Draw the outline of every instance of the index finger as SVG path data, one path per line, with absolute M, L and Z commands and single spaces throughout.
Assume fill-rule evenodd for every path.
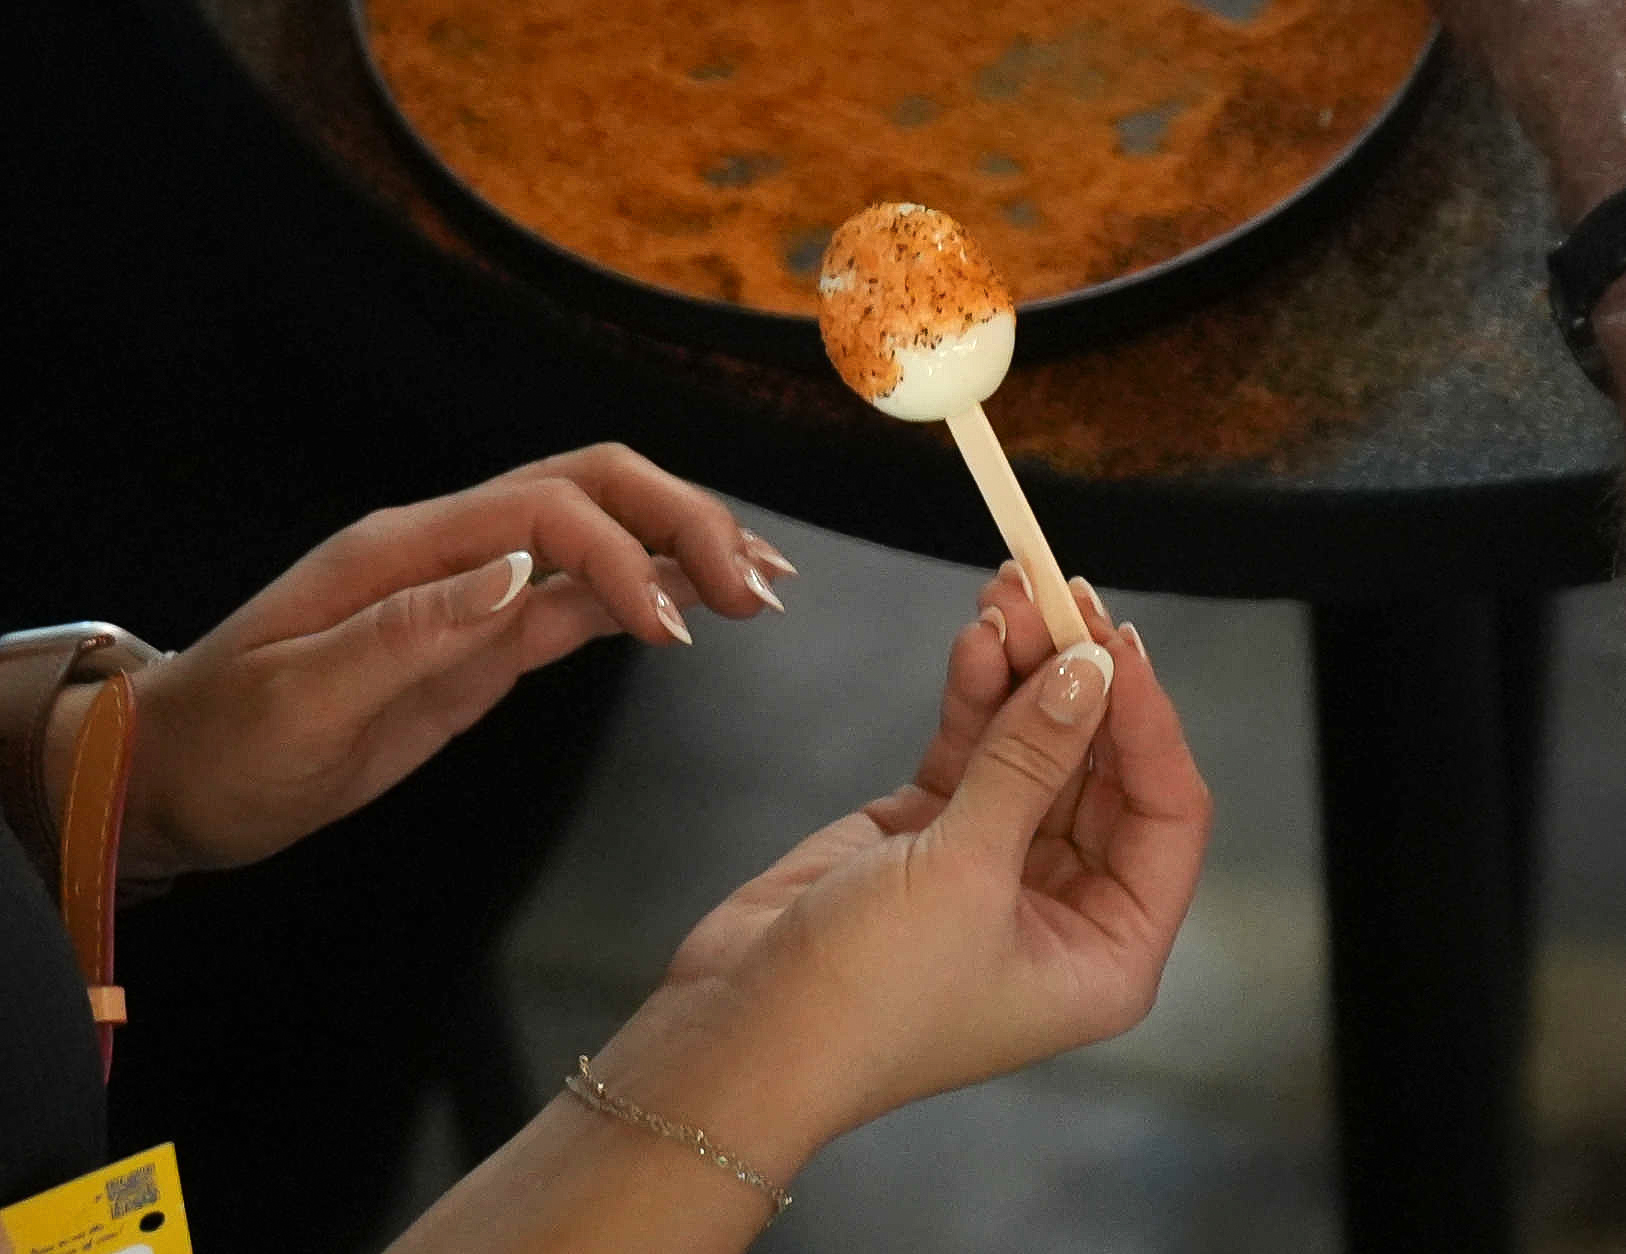
M 1213 801 L 1185 739 L 1178 713 L 1146 659 L 1120 630 L 1109 644 L 1116 667 L 1112 700 L 1098 740 L 1105 750 L 1096 766 L 1104 784 L 1117 792 L 1116 819 L 1101 837 L 1096 854 L 1109 875 L 1129 893 L 1148 920 L 1170 943 L 1195 891 L 1212 820 Z
M 768 586 L 756 566 L 756 555 L 730 511 L 715 497 L 618 446 L 599 446 L 532 464 L 468 489 L 419 503 L 376 511 L 320 544 L 227 621 L 265 640 L 324 628 L 405 587 L 429 583 L 481 565 L 502 553 L 524 548 L 553 566 L 581 565 L 592 536 L 612 539 L 624 570 L 651 564 L 642 548 L 673 554 L 711 609 L 739 618 L 759 610 L 766 597 L 752 585 Z M 570 497 L 588 509 L 571 507 Z
M 701 487 L 668 472 L 623 444 L 604 443 L 548 457 L 498 476 L 491 484 L 527 484 L 548 479 L 569 479 L 652 551 L 675 557 L 700 586 L 722 588 L 738 581 L 738 573 L 730 568 L 735 557 L 745 551 L 738 522 L 724 503 Z M 757 604 L 748 597 L 713 607 L 730 613 L 754 610 Z
M 1107 644 L 1118 667 L 1113 700 L 1104 727 L 1111 768 L 1129 809 L 1142 818 L 1169 820 L 1206 819 L 1212 801 L 1186 740 L 1177 710 L 1156 677 L 1148 659 L 1119 630 Z

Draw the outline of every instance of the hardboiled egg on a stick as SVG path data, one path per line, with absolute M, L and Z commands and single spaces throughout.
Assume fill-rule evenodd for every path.
M 848 220 L 834 233 L 821 264 L 819 325 L 826 349 L 842 380 L 882 412 L 909 421 L 946 421 L 1009 549 L 1028 576 L 1035 598 L 1058 652 L 1090 638 L 1077 604 L 981 406 L 1006 376 L 1014 349 L 1015 315 L 1009 292 L 977 245 L 950 216 L 918 205 L 891 203 L 871 206 Z

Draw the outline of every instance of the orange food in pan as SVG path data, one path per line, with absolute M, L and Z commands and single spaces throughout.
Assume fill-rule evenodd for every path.
M 1404 82 L 1432 28 L 1428 0 L 937 0 L 924 8 L 874 0 L 368 0 L 371 49 L 399 107 L 441 161 L 509 218 L 610 269 L 671 290 L 760 309 L 813 315 L 818 261 L 832 229 L 865 203 L 909 200 L 942 209 L 961 221 L 996 261 L 1018 303 L 1064 294 L 1176 256 L 1265 212 L 1323 169 L 1358 136 Z

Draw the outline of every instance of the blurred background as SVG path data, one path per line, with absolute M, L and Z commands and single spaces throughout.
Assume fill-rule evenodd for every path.
M 810 830 L 899 782 L 931 727 L 949 640 L 971 614 L 984 573 L 884 551 L 742 507 L 743 516 L 802 567 L 785 617 L 732 625 L 694 615 L 695 649 L 654 651 L 610 641 L 524 683 L 492 717 L 383 801 L 268 866 L 192 883 L 120 920 L 120 961 L 135 1018 L 121 1036 L 112 1094 L 116 1149 L 176 1140 L 201 1249 L 374 1250 L 535 1108 L 648 990 L 675 944 L 710 905 Z M 165 647 L 192 640 L 317 540 L 370 508 L 460 486 L 528 457 L 575 445 L 604 405 L 679 422 L 657 379 L 620 378 L 611 402 L 590 364 L 536 343 L 530 372 L 467 380 L 505 324 L 460 298 L 455 280 L 402 255 L 364 206 L 350 205 L 234 84 L 189 72 L 126 10 L 89 2 L 31 16 L 26 43 L 53 89 L 31 94 L 19 114 L 4 274 L 17 328 L 0 505 L 5 547 L 0 629 L 88 616 L 117 620 Z M 1301 608 L 1104 592 L 1112 611 L 1140 625 L 1219 802 L 1211 865 L 1152 1019 L 1124 1039 L 899 1114 L 838 1143 L 796 1183 L 797 1205 L 760 1243 L 768 1251 L 842 1248 L 1294 1254 L 1338 1249 L 1310 659 Z M 1562 595 L 1544 767 L 1542 913 L 1528 1096 L 1533 1121 L 1522 1197 L 1534 1250 L 1562 1254 L 1626 1249 L 1626 912 L 1618 887 L 1626 880 L 1626 589 L 1603 586 Z

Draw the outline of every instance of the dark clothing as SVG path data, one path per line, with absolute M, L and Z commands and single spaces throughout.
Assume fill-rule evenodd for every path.
M 97 1168 L 107 1161 L 107 1106 L 96 1034 L 85 989 L 64 925 L 18 841 L 0 815 L 0 1206 L 5 1206 Z

